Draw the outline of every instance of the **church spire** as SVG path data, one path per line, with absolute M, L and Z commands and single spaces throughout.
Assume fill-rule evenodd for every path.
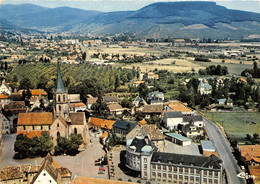
M 58 61 L 57 68 L 57 76 L 56 91 L 57 93 L 61 93 L 66 92 L 66 90 L 61 77 L 60 66 Z

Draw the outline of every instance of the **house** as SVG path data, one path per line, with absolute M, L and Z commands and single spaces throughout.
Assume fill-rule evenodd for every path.
M 166 137 L 166 140 L 168 140 L 176 144 L 178 144 L 182 146 L 187 146 L 191 145 L 191 140 L 188 138 L 176 133 L 165 133 Z
M 153 143 L 156 148 L 160 151 L 164 151 L 165 147 L 165 145 L 164 138 L 162 134 L 156 125 L 140 124 L 139 122 L 139 125 L 135 126 L 126 136 L 126 140 L 128 140 L 133 139 L 138 136 L 148 137 Z
M 25 113 L 27 109 L 25 105 L 25 102 L 23 101 L 11 101 L 10 103 L 5 105 L 4 108 L 5 111 L 8 112 L 13 113 L 11 114 L 16 116 L 20 113 Z
M 13 119 L 12 117 L 8 117 L 3 113 L 1 111 L 0 116 L 0 121 L 1 127 L 0 132 L 1 130 L 1 135 L 10 134 L 11 134 L 12 131 L 14 131 L 13 123 Z
M 30 89 L 31 95 L 31 96 L 30 100 L 31 104 L 35 104 L 34 103 L 38 98 L 41 99 L 45 100 L 46 101 L 48 100 L 48 96 L 47 92 L 43 89 Z M 24 89 L 23 90 L 19 90 L 18 93 L 18 94 L 22 96 L 23 92 L 27 91 Z
M 162 121 L 165 127 L 170 130 L 174 130 L 174 129 L 176 130 L 178 125 L 182 123 L 183 121 L 183 116 L 182 112 L 178 111 L 166 111 L 164 114 Z
M 195 114 L 187 114 L 185 115 L 184 113 L 183 118 L 182 126 L 183 125 L 191 123 L 198 127 L 202 128 L 204 125 L 203 117 L 199 114 L 197 113 L 193 113 Z
M 142 81 L 137 81 L 133 83 L 134 88 L 135 87 L 137 87 L 141 84 L 144 84 L 146 82 Z
M 102 96 L 103 102 L 105 102 L 107 104 L 119 103 L 119 101 L 118 96 L 104 96 L 103 98 Z
M 193 110 L 188 107 L 181 102 L 177 101 L 173 101 L 169 103 L 166 107 L 167 107 L 167 111 L 179 111 L 183 113 L 184 114 L 192 114 L 193 112 Z
M 226 101 L 226 99 L 218 99 L 218 104 L 221 105 L 225 105 Z
M 5 79 L 2 81 L 2 83 L 0 87 L 0 94 L 5 94 L 9 96 L 12 94 L 12 90 L 11 87 L 10 87 L 6 84 Z
M 77 103 L 81 102 L 80 98 L 80 94 L 68 94 L 68 101 L 71 103 Z
M 201 127 L 198 127 L 192 123 L 191 123 L 184 125 L 182 128 L 182 133 L 187 137 L 195 137 L 199 135 L 202 135 L 203 133 L 203 131 Z
M 185 46 L 186 45 L 186 41 L 183 39 L 174 39 L 173 44 L 175 46 Z
M 87 99 L 87 109 L 89 109 L 90 110 L 92 105 L 96 102 L 98 98 L 96 97 L 90 97 L 88 98 Z
M 128 122 L 121 120 L 117 120 L 113 125 L 112 131 L 116 136 L 125 138 L 128 133 L 138 124 L 134 123 Z
M 159 79 L 159 75 L 157 74 L 152 73 L 154 72 L 150 72 L 147 74 L 147 78 L 150 79 L 154 79 L 158 80 Z
M 120 104 L 116 103 L 111 103 L 113 104 L 108 104 L 107 106 L 109 110 L 110 115 L 116 116 L 121 115 L 124 111 L 125 110 L 127 109 L 125 108 L 123 108 Z
M 142 114 L 146 115 L 145 116 L 145 119 L 148 119 L 153 116 L 160 116 L 163 110 L 163 105 L 161 104 L 154 104 L 152 105 L 147 105 L 143 106 L 142 111 L 141 109 Z
M 75 112 L 77 112 L 80 111 L 78 112 L 82 111 L 80 112 L 85 111 L 87 110 L 87 106 L 82 102 L 77 102 L 79 103 L 70 103 L 69 106 L 70 110 L 69 111 L 70 113 Z
M 143 105 L 147 105 L 146 101 L 142 98 L 141 99 L 138 95 L 134 100 L 133 103 L 135 107 L 139 107 Z
M 164 95 L 163 93 L 158 91 L 156 91 L 148 93 L 148 102 L 151 104 L 159 103 L 163 103 L 164 99 Z
M 202 95 L 207 94 L 205 95 L 210 94 L 211 94 L 212 90 L 212 86 L 208 84 L 209 83 L 203 80 L 200 80 L 200 82 L 198 86 L 198 93 L 200 93 Z
M 218 157 L 219 159 L 219 156 L 217 152 L 215 147 L 214 146 L 212 141 L 205 140 L 201 140 L 201 145 L 202 151 L 204 156 L 208 157 L 212 155 L 214 155 Z
M 31 182 L 31 184 L 46 183 L 52 183 L 56 184 L 61 183 L 66 183 L 70 181 L 71 181 L 72 174 L 71 171 L 66 168 L 59 166 L 59 165 L 53 158 L 50 154 L 48 154 L 43 161 L 39 170 L 35 176 L 33 178 Z
M 98 129 L 108 130 L 112 130 L 113 126 L 113 125 L 115 122 L 116 121 L 104 119 L 92 117 L 90 117 L 88 121 L 88 124 L 89 128 Z
M 44 159 L 41 165 L 29 165 L 11 166 L 5 167 L 0 169 L 0 183 L 4 183 L 11 184 L 15 183 L 19 184 L 25 184 L 46 183 L 67 183 L 71 181 L 72 174 L 71 171 L 66 168 L 62 167 L 53 159 L 51 155 L 48 154 Z
M 5 105 L 10 103 L 10 101 L 11 101 L 9 96 L 1 94 L 0 95 L 0 105 L 3 109 Z
M 233 107 L 233 100 L 231 99 L 227 99 L 226 101 L 226 105 L 232 107 Z

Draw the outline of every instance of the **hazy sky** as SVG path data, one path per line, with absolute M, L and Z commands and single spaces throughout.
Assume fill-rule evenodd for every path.
M 156 2 L 161 2 L 166 0 L 163 0 L 0 0 L 0 4 L 3 1 L 3 4 L 12 4 L 31 3 L 47 7 L 52 7 L 50 8 L 57 7 L 66 6 L 83 9 L 88 10 L 109 11 L 132 10 L 136 10 L 141 8 L 149 4 Z M 241 10 L 257 12 L 260 13 L 260 0 L 243 0 L 239 1 L 235 0 L 216 0 L 214 1 L 218 3 L 216 4 L 222 5 L 228 8 L 233 9 L 237 9 Z M 175 0 L 170 0 L 173 1 L 177 1 Z

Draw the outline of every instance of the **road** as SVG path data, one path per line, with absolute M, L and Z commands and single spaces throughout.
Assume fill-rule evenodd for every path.
M 245 179 L 244 179 L 237 177 L 237 174 L 241 172 L 241 170 L 237 164 L 237 162 L 233 156 L 232 151 L 230 145 L 228 141 L 223 134 L 219 128 L 215 124 L 208 120 L 209 119 L 204 118 L 205 128 L 206 131 L 210 140 L 214 143 L 214 145 L 216 148 L 220 157 L 223 161 L 223 165 L 225 169 L 227 177 L 228 183 L 229 184 L 246 184 L 246 183 Z

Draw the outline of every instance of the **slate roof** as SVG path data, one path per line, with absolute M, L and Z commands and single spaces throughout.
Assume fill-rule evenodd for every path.
M 168 111 L 164 113 L 164 118 L 182 118 L 183 116 L 182 112 L 180 111 Z
M 190 116 L 183 116 L 183 122 L 192 122 L 203 121 L 203 117 L 200 115 L 192 115 Z
M 26 109 L 25 102 L 23 101 L 11 101 L 10 103 L 5 105 L 4 108 L 7 112 L 8 110 L 13 111 L 18 111 L 16 112 L 21 111 L 26 111 Z
M 85 113 L 83 112 L 74 112 L 76 113 L 71 113 L 70 112 L 69 117 L 71 121 L 71 123 L 70 121 L 71 125 L 84 125 L 85 121 Z
M 20 113 L 18 116 L 18 121 L 17 125 L 51 125 L 53 122 L 53 114 L 49 112 L 41 112 L 39 113 Z
M 119 100 L 117 96 L 106 96 L 102 97 L 102 98 L 105 103 L 110 102 L 117 102 L 118 104 Z
M 114 127 L 117 128 L 130 131 L 131 130 L 138 124 L 134 123 L 128 122 L 121 120 L 117 120 L 113 125 L 113 129 Z
M 58 93 L 62 93 L 66 92 L 66 90 L 62 80 L 60 69 L 59 63 L 58 61 L 57 68 L 57 76 L 56 91 Z
M 195 166 L 200 167 L 209 168 L 209 166 L 213 167 L 213 169 L 221 169 L 221 167 L 220 163 L 222 163 L 222 161 L 214 155 L 213 155 L 209 157 L 202 156 L 188 155 L 171 153 L 159 152 L 154 152 L 152 156 L 151 163 L 158 163 L 173 164 L 177 164 L 177 165 L 181 163 L 181 165 L 185 166 L 191 166 L 191 164 Z
M 141 153 L 142 148 L 147 145 L 151 146 L 152 147 L 151 141 L 148 139 L 147 138 L 148 142 L 145 141 L 145 137 L 136 136 L 131 143 L 129 147 L 134 146 L 136 149 L 135 153 L 136 152 Z

